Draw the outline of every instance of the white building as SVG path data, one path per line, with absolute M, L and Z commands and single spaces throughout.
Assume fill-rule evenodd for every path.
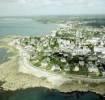
M 60 66 L 56 65 L 53 65 L 51 69 L 53 71 L 61 71 L 61 70 Z
M 77 66 L 76 65 L 73 71 L 78 72 L 79 71 L 79 67 Z
M 77 55 L 85 55 L 89 53 L 90 52 L 91 52 L 89 48 L 84 47 L 82 48 L 75 48 L 72 52 L 72 54 Z
M 70 42 L 69 40 L 57 39 L 59 46 L 59 48 L 63 51 L 67 51 L 68 53 L 71 47 Z
M 66 63 L 66 59 L 65 58 L 61 58 L 61 62 Z
M 55 30 L 51 32 L 51 36 L 54 37 L 56 36 L 56 30 Z
M 97 44 L 100 40 L 100 38 L 94 38 L 86 40 L 87 43 L 90 43 L 94 45 L 98 45 Z
M 95 53 L 100 52 L 103 54 L 105 54 L 105 47 L 100 46 L 100 47 L 95 46 L 94 48 L 94 52 L 97 52 Z
M 95 72 L 93 73 L 98 73 L 99 71 L 97 67 L 88 67 L 88 70 L 90 73 Z
M 70 68 L 68 64 L 67 63 L 64 67 L 64 71 L 70 71 Z
M 46 68 L 48 65 L 48 63 L 46 62 L 42 62 L 41 65 L 42 68 Z

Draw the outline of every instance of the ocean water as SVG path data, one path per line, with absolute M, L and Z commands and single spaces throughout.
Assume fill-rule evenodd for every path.
M 5 48 L 0 48 L 0 64 L 1 64 L 8 61 L 10 58 L 8 58 L 12 56 L 12 53 L 7 51 L 9 50 Z
M 34 36 L 39 35 L 43 35 L 48 34 L 53 30 L 57 28 L 57 25 L 56 24 L 48 23 L 45 24 L 32 19 L 33 18 L 0 18 L 0 33 L 1 37 L 3 35 L 36 35 Z
M 56 90 L 52 90 L 45 88 L 41 87 L 37 87 L 35 88 L 31 88 L 22 90 L 10 91 L 6 91 L 8 92 L 4 91 L 0 92 L 0 100 L 105 100 L 105 98 L 98 94 L 91 92 L 79 92 L 77 91 L 69 93 L 63 93 L 62 91 L 62 93 Z

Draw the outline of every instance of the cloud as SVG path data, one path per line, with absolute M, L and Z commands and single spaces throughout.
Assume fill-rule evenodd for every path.
M 0 0 L 0 3 L 18 3 L 25 4 L 29 4 L 40 5 L 38 4 L 43 5 L 54 5 L 52 6 L 56 5 L 60 6 L 58 5 L 66 5 L 64 6 L 69 5 L 69 6 L 76 5 L 84 5 L 82 6 L 87 5 L 91 4 L 90 5 L 92 4 L 93 5 L 100 3 L 103 3 L 104 2 L 105 4 L 104 0 Z
M 17 14 L 21 13 L 22 14 L 43 14 L 41 13 L 46 14 L 73 14 L 84 13 L 82 14 L 87 13 L 105 13 L 104 11 L 105 9 L 105 0 L 0 0 L 0 15 L 4 14 L 2 13 L 9 14 Z

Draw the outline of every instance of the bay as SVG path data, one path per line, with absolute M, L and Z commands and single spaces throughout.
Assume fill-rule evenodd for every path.
M 1 64 L 8 61 L 10 59 L 8 58 L 12 56 L 12 53 L 8 52 L 8 49 L 4 48 L 0 48 L 0 64 Z
M 49 34 L 53 29 L 54 31 L 57 27 L 57 26 L 56 24 L 48 23 L 44 24 L 46 23 L 39 22 L 35 20 L 34 20 L 31 18 L 0 18 L 0 34 L 1 36 L 4 35 L 2 36 L 7 35 L 25 35 L 23 36 L 28 35 L 36 35 L 34 36 L 38 35 L 42 35 Z

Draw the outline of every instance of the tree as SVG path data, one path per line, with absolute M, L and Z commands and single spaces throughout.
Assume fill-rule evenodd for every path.
M 90 49 L 93 54 L 94 52 L 94 45 L 90 44 L 88 45 L 87 45 L 89 49 Z

